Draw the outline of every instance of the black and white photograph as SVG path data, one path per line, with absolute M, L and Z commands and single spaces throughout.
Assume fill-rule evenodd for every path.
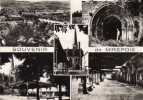
M 142 28 L 143 25 L 142 20 L 143 22 L 142 15 L 142 10 L 143 6 L 142 4 L 142 0 L 83 0 L 82 3 L 82 20 L 83 24 L 88 24 L 90 28 L 89 37 L 89 45 L 90 47 L 109 46 L 116 46 L 120 47 L 125 46 L 130 47 L 137 46 L 141 46 L 143 45 L 142 40 L 143 42 L 143 38 L 142 33 L 143 33 Z
M 143 96 L 143 29 L 143 0 L 0 0 L 0 100 L 142 100 Z
M 87 25 L 83 25 L 75 24 L 73 25 L 55 25 L 55 37 L 56 35 L 55 43 L 54 60 L 54 74 L 59 75 L 73 75 L 77 74 L 81 75 L 83 74 L 87 74 L 87 68 L 86 70 L 87 64 L 86 60 L 88 44 L 88 27 Z
M 0 53 L 0 100 L 70 100 L 70 77 L 62 76 L 53 76 L 52 69 L 53 71 L 53 53 Z
M 143 67 L 142 69 L 143 59 L 143 53 L 89 53 L 89 72 L 90 74 L 86 76 L 74 76 L 72 77 L 71 86 L 72 84 L 71 89 L 72 94 L 71 96 L 71 100 L 89 100 L 87 99 L 94 100 L 142 100 L 143 96 L 143 90 L 142 85 L 143 87 L 142 75 Z
M 0 5 L 0 45 L 3 46 L 32 46 L 36 47 L 43 46 L 49 47 L 53 46 L 53 42 L 52 41 L 53 38 L 54 24 L 70 23 L 70 0 L 1 0 Z

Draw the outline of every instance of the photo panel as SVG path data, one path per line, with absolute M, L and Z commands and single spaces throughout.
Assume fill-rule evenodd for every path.
M 69 23 L 70 21 L 70 0 L 1 0 L 0 7 L 0 45 L 3 46 L 30 46 L 37 47 L 41 46 L 48 47 L 53 47 L 54 24 L 63 23 Z
M 107 46 L 121 47 L 125 46 L 129 47 L 138 46 L 142 46 L 142 32 L 143 34 L 142 27 L 143 26 L 142 19 L 142 12 L 141 10 L 142 6 L 142 2 L 141 0 L 139 1 L 120 0 L 93 0 L 89 1 L 87 0 L 83 0 L 82 3 L 82 24 L 88 24 L 90 29 L 89 30 L 89 45 L 90 47 Z
M 120 52 L 114 53 L 110 53 L 106 52 L 102 53 L 98 53 L 94 52 L 95 53 L 89 53 L 89 75 L 85 76 L 73 76 L 71 82 L 71 100 L 88 100 L 90 97 L 90 100 L 120 100 L 124 99 L 129 100 L 141 100 L 143 96 L 142 88 L 142 75 L 143 67 L 142 69 L 143 61 L 143 53 L 135 52 L 137 53 L 133 52 L 119 53 Z
M 7 98 L 7 100 L 11 100 L 9 99 L 16 100 L 14 99 L 21 100 L 45 100 L 70 100 L 70 77 L 68 76 L 54 76 L 53 73 L 53 53 L 0 53 L 0 79 L 1 83 L 0 90 L 0 94 L 6 94 L 2 96 L 0 96 L 0 98 Z
M 74 24 L 68 25 L 57 25 L 59 24 L 55 25 L 55 31 L 54 29 L 55 37 L 56 37 L 55 42 L 54 61 L 54 74 L 57 75 L 73 75 L 78 74 L 80 75 L 88 73 L 86 71 L 85 57 L 87 52 L 88 44 L 88 26 L 86 25 Z

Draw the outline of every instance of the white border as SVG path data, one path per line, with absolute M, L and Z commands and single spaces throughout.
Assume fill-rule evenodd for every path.
M 43 52 L 48 53 L 48 52 L 51 53 L 49 52 L 53 53 L 54 51 L 54 47 L 0 47 L 0 53 L 43 53 L 41 52 L 45 53 Z
M 96 52 L 101 53 L 99 52 L 104 53 L 102 52 L 111 53 L 131 53 L 138 52 L 143 53 L 143 47 L 89 47 L 87 51 L 92 53 L 93 51 L 93 53 Z

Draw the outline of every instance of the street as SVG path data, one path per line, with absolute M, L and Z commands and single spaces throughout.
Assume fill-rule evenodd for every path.
M 143 87 L 141 90 L 139 87 L 129 86 L 123 83 L 118 82 L 113 80 L 106 80 L 108 79 L 105 80 L 98 85 L 96 85 L 94 89 L 92 89 L 94 90 L 88 93 L 90 94 L 84 94 L 84 95 L 80 93 L 81 94 L 78 94 L 77 89 L 74 89 L 78 87 L 76 86 L 73 88 L 72 89 L 72 100 L 143 100 Z M 74 83 L 77 82 L 75 83 L 79 82 L 75 79 L 75 80 L 73 78 L 72 83 L 72 87 L 77 84 Z

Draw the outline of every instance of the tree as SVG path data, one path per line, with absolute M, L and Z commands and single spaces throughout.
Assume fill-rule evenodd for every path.
M 10 29 L 10 31 L 8 35 L 6 36 L 5 37 L 6 41 L 6 45 L 9 46 L 52 46 L 49 42 L 48 44 L 48 40 L 53 34 L 53 28 L 50 28 L 54 25 L 53 24 L 40 22 L 40 21 L 37 22 L 36 20 L 35 23 L 33 21 L 32 24 L 24 23 L 25 22 L 20 23 L 17 25 L 16 25 L 14 29 Z
M 21 23 L 16 26 L 15 27 L 15 28 L 10 30 L 10 32 L 6 37 L 7 46 L 8 45 L 13 46 L 17 46 L 18 45 L 18 41 L 19 42 L 23 43 L 23 45 L 26 45 L 27 40 L 31 37 L 33 36 L 34 32 L 33 33 L 33 28 L 29 25 L 25 23 Z
M 77 11 L 73 13 L 72 16 L 75 17 L 82 17 L 82 12 L 81 11 Z
M 19 67 L 18 76 L 19 80 L 21 80 L 25 82 L 35 82 L 37 90 L 37 100 L 39 100 L 39 80 L 41 76 L 42 76 L 45 71 L 50 75 L 51 73 L 52 75 L 53 61 L 53 54 L 51 53 L 42 53 L 38 54 L 33 53 L 29 54 L 25 54 L 26 60 L 23 64 L 23 65 Z

